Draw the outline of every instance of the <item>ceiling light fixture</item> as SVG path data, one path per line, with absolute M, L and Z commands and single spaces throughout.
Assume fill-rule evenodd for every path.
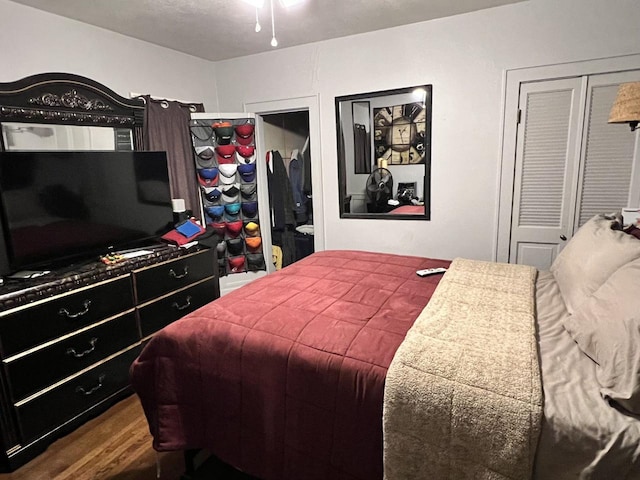
M 286 8 L 293 6 L 300 3 L 305 0 L 280 0 L 281 5 Z
M 259 22 L 258 13 L 258 7 L 256 7 L 256 17 L 255 32 L 257 33 L 261 31 L 261 26 Z
M 272 33 L 271 47 L 276 47 L 278 46 L 278 42 L 275 35 L 275 28 L 274 13 L 273 0 L 270 0 L 271 13 Z
M 255 7 L 256 11 L 255 16 L 256 17 L 255 30 L 256 33 L 260 32 L 262 28 L 259 22 L 259 14 L 258 10 L 264 6 L 264 0 L 242 0 Z M 274 4 L 273 0 L 270 0 L 272 33 L 271 46 L 276 48 L 278 45 L 278 41 L 275 34 L 275 19 Z M 281 4 L 285 9 L 303 2 L 305 0 L 279 0 Z

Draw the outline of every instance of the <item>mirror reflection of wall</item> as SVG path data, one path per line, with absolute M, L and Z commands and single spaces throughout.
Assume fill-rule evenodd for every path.
M 370 214 L 383 215 L 392 214 L 391 219 L 399 215 L 420 216 L 427 220 L 430 213 L 430 159 L 431 85 L 389 91 L 340 97 L 336 98 L 336 109 L 338 133 L 338 156 L 341 187 L 340 192 L 341 218 L 366 217 Z M 382 198 L 383 205 L 372 205 L 372 188 L 389 177 L 393 186 L 388 199 Z M 375 171 L 381 167 L 387 171 Z M 376 198 L 380 200 L 379 191 Z
M 95 150 L 116 150 L 123 151 L 133 150 L 133 138 L 131 129 L 106 127 L 47 124 L 12 122 L 3 122 L 1 126 L 3 143 L 5 150 L 12 151 Z

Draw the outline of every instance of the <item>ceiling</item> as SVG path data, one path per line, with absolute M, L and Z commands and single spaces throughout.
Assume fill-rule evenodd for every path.
M 73 19 L 205 59 L 215 61 L 249 55 L 271 50 L 271 12 L 268 0 L 258 15 L 262 30 L 255 34 L 255 8 L 241 0 L 111 0 L 107 1 L 87 0 L 12 0 L 14 2 Z M 274 7 L 276 36 L 281 48 L 372 31 L 519 2 L 524 0 L 306 0 L 303 4 L 286 9 L 281 6 L 278 0 L 273 0 Z

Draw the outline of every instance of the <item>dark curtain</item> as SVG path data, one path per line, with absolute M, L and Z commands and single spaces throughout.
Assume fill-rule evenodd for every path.
M 204 112 L 204 104 L 186 104 L 175 101 L 153 99 L 149 95 L 145 95 L 144 138 L 144 149 L 150 151 L 166 151 L 167 153 L 172 198 L 183 198 L 187 209 L 197 214 L 199 210 L 199 193 L 196 178 L 195 165 L 189 128 L 190 114 L 194 112 Z
M 355 174 L 366 174 L 371 173 L 371 154 L 370 137 L 364 125 L 358 124 L 354 124 L 354 135 L 355 157 Z

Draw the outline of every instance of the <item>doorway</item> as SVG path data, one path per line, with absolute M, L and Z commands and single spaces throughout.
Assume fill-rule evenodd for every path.
M 308 240 L 312 240 L 313 251 L 323 251 L 325 246 L 324 229 L 324 213 L 322 180 L 322 155 L 320 143 L 320 127 L 319 104 L 317 95 L 278 100 L 251 102 L 245 103 L 244 108 L 246 112 L 254 112 L 256 116 L 256 124 L 261 131 L 265 132 L 271 129 L 271 124 L 281 125 L 283 120 L 287 122 L 296 123 L 305 127 L 309 140 L 311 188 L 312 193 L 307 206 L 310 209 L 313 233 Z M 256 139 L 259 153 L 264 157 L 273 147 L 266 144 L 266 135 L 261 135 Z M 271 235 L 263 237 L 266 251 L 272 250 Z M 269 273 L 275 270 L 275 264 L 270 262 L 267 264 Z M 297 126 L 292 128 L 296 129 L 301 127 Z M 273 218 L 271 220 L 273 226 Z
M 271 237 L 274 263 L 277 270 L 304 258 L 314 252 L 313 189 L 311 178 L 311 166 L 312 162 L 310 145 L 309 116 L 308 110 L 301 110 L 268 114 L 262 115 L 264 145 L 267 157 L 269 198 L 271 217 Z

